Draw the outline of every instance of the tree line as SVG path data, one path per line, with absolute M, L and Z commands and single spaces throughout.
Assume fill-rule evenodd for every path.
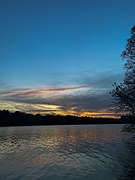
M 44 125 L 72 125 L 95 124 L 119 124 L 132 123 L 134 122 L 132 118 L 127 116 L 124 116 L 118 119 L 110 118 L 102 118 L 84 117 L 73 116 L 67 115 L 68 116 L 54 115 L 44 115 L 44 116 L 39 114 L 33 115 L 34 114 L 29 114 L 22 112 L 18 111 L 14 112 L 10 112 L 7 110 L 4 110 L 0 111 L 0 126 L 25 126 Z

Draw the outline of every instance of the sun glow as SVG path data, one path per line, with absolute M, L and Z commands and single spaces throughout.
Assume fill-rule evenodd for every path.
M 4 102 L 0 102 L 0 110 L 7 109 L 12 112 L 16 111 L 20 111 L 28 113 L 37 114 L 45 115 L 47 114 L 60 115 L 64 116 L 69 115 L 74 116 L 78 116 L 83 117 L 81 116 L 89 117 L 94 117 L 92 118 L 100 117 L 113 118 L 117 118 L 120 116 L 112 112 L 102 111 L 98 112 L 94 112 L 82 111 L 80 112 L 76 111 L 76 107 L 70 107 L 66 109 L 65 110 L 62 106 L 47 104 L 32 104 L 20 103 L 10 102 L 6 102 L 2 101 Z

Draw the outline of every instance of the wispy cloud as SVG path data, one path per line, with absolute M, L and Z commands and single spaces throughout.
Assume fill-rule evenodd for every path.
M 116 81 L 120 79 L 120 75 L 119 74 L 103 73 L 102 76 L 93 75 L 93 78 L 88 76 L 83 77 L 78 80 L 77 84 L 81 84 L 80 85 L 62 86 L 57 87 L 53 88 L 54 87 L 48 88 L 41 87 L 34 89 L 33 87 L 29 88 L 30 87 L 18 88 L 11 88 L 10 86 L 5 88 L 1 88 L 0 95 L 0 99 L 3 103 L 3 105 L 5 101 L 6 106 L 7 108 L 9 103 L 10 110 L 11 108 L 11 103 L 12 105 L 12 109 L 13 109 L 30 112 L 37 112 L 41 113 L 50 112 L 67 114 L 84 115 L 82 114 L 89 115 L 87 114 L 92 115 L 92 112 L 96 113 L 96 111 L 98 115 L 102 115 L 107 116 L 107 111 L 111 117 L 113 113 L 110 108 L 111 104 L 111 97 L 109 93 L 109 92 L 114 81 Z
M 89 87 L 87 86 L 76 86 L 74 87 L 57 88 L 53 88 L 47 89 L 41 88 L 43 89 L 38 89 L 34 90 L 29 88 L 15 89 L 3 92 L 0 92 L 0 97 L 14 96 L 25 95 L 23 96 L 30 95 L 39 95 L 47 93 L 57 93 L 67 91 L 71 91 L 81 89 Z

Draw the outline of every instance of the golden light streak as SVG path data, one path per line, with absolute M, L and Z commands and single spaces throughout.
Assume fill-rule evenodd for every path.
M 78 112 L 76 111 L 76 107 L 72 107 L 65 110 L 63 110 L 61 106 L 45 104 L 34 104 L 18 103 L 10 101 L 10 102 L 3 101 L 1 102 L 0 103 L 0 110 L 2 110 L 6 109 L 13 112 L 15 111 L 19 111 L 26 112 L 34 114 L 42 114 L 40 115 L 52 114 L 65 116 L 68 115 L 74 116 L 87 117 L 91 117 L 95 118 L 99 117 L 108 118 L 116 118 L 120 117 L 116 114 L 112 112 L 103 111 L 97 112 L 87 112 L 89 111 Z
M 12 96 L 21 95 L 19 96 L 24 95 L 41 95 L 47 93 L 58 93 L 62 92 L 75 90 L 87 88 L 89 86 L 77 86 L 75 87 L 60 88 L 41 89 L 33 90 L 23 90 L 22 88 L 22 91 L 16 91 L 12 90 L 9 92 L 5 92 L 0 94 L 1 97 L 8 96 Z
M 2 101 L 4 102 L 0 102 L 0 110 L 4 110 L 5 109 L 11 111 L 20 111 L 34 113 L 34 114 L 37 113 L 45 114 L 45 112 L 50 112 L 50 111 L 54 112 L 56 111 L 60 111 L 60 107 L 55 105 L 41 104 L 31 104 L 21 103 L 17 103 L 10 101 L 11 102 L 6 102 Z
M 102 117 L 109 118 L 119 118 L 118 114 L 117 116 L 116 113 L 110 112 L 106 112 L 102 111 L 104 112 L 100 111 L 102 112 L 83 112 L 79 113 L 80 115 L 81 116 L 94 117 L 94 118 L 99 117 L 104 118 Z

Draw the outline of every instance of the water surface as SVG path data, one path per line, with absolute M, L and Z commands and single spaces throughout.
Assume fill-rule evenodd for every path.
M 0 179 L 13 179 L 22 180 L 26 179 L 61 180 L 65 179 L 70 180 L 88 180 L 86 179 L 95 180 L 131 180 L 135 179 L 135 138 L 132 138 L 133 135 L 125 133 L 121 133 L 122 125 L 85 125 L 81 126 L 77 125 L 78 126 L 51 126 L 19 127 L 0 127 Z

